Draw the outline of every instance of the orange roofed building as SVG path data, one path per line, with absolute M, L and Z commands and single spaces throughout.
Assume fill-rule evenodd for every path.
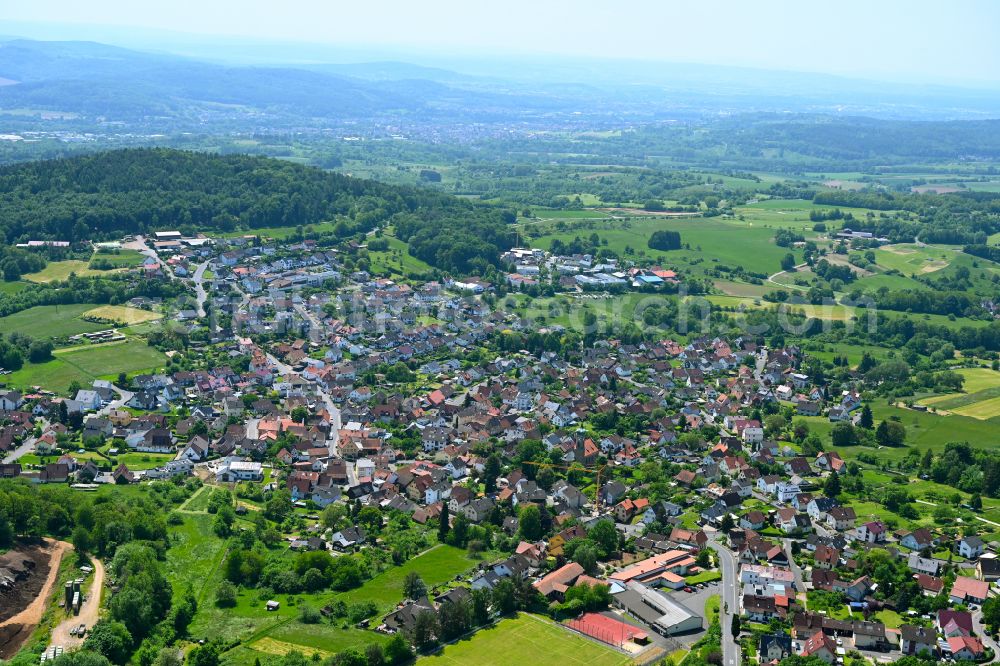
M 649 586 L 664 586 L 675 590 L 683 586 L 685 581 L 683 576 L 687 574 L 690 567 L 695 564 L 695 559 L 688 552 L 680 550 L 671 550 L 661 554 L 645 559 L 611 575 L 610 579 L 624 585 L 632 581 L 637 581 Z

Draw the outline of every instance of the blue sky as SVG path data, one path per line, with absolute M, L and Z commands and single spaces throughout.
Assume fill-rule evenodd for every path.
M 365 45 L 415 51 L 494 54 L 548 54 L 690 62 L 830 73 L 871 78 L 940 83 L 1000 80 L 1000 3 L 987 0 L 842 0 L 822 3 L 809 0 L 696 0 L 497 0 L 212 0 L 35 0 L 7 3 L 0 15 L 0 32 L 12 33 L 17 21 L 79 23 L 78 38 L 96 39 L 102 27 L 129 26 L 206 35 L 224 35 L 354 46 Z

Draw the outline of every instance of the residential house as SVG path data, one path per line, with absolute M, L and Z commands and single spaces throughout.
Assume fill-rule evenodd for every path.
M 947 638 L 947 645 L 953 660 L 960 661 L 978 662 L 982 660 L 986 653 L 983 645 L 979 638 L 968 636 L 955 636 Z
M 980 579 L 991 583 L 1000 580 L 1000 559 L 993 557 L 984 557 L 979 558 L 976 564 L 977 575 Z
M 934 629 L 905 624 L 900 627 L 901 641 L 901 650 L 904 655 L 912 656 L 926 653 L 931 656 L 935 656 L 937 652 L 937 635 Z
M 831 508 L 827 513 L 826 520 L 827 526 L 834 530 L 842 532 L 854 528 L 856 517 L 853 507 L 847 506 L 839 506 Z
M 336 532 L 330 537 L 330 544 L 334 549 L 342 551 L 350 550 L 365 543 L 367 536 L 365 530 L 359 526 L 352 526 Z
M 861 541 L 871 544 L 884 543 L 886 539 L 886 527 L 881 521 L 870 521 L 861 525 L 856 528 L 856 538 Z
M 758 657 L 761 662 L 778 662 L 792 655 L 792 644 L 791 637 L 784 633 L 778 633 L 761 635 L 757 647 Z
M 900 544 L 905 547 L 911 550 L 921 551 L 925 549 L 930 549 L 938 545 L 938 541 L 930 532 L 927 528 L 920 528 L 914 531 L 905 533 L 900 539 Z
M 836 644 L 824 631 L 820 630 L 808 638 L 803 644 L 800 655 L 803 657 L 815 657 L 829 664 L 837 663 L 837 648 Z
M 985 546 L 982 540 L 977 536 L 964 536 L 960 541 L 958 545 L 958 551 L 961 556 L 968 560 L 974 560 L 981 556 L 985 550 Z
M 919 573 L 931 576 L 938 576 L 944 563 L 939 560 L 932 558 L 925 558 L 920 556 L 919 553 L 911 552 L 908 557 L 907 562 L 908 568 L 915 573 Z
M 956 604 L 968 604 L 970 603 L 981 604 L 986 600 L 989 595 L 989 583 L 979 580 L 962 576 L 958 576 L 955 580 L 954 584 L 950 593 L 950 600 Z

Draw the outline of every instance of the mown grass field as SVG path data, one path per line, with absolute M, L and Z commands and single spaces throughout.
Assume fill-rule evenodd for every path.
M 547 228 L 547 233 L 532 241 L 530 245 L 549 250 L 554 239 L 570 242 L 576 237 L 585 238 L 596 232 L 610 249 L 623 256 L 627 247 L 632 249 L 637 257 L 645 257 L 664 265 L 694 274 L 703 274 L 706 268 L 713 268 L 720 264 L 739 266 L 756 273 L 769 274 L 780 270 L 780 260 L 790 249 L 778 247 L 772 240 L 776 229 L 737 220 L 723 220 L 719 218 L 637 218 L 625 220 L 597 220 L 585 223 L 585 227 L 561 231 Z M 647 244 L 651 234 L 659 230 L 671 230 L 680 232 L 682 243 L 691 248 L 666 252 L 650 249 Z
M 117 463 L 123 463 L 127 465 L 130 470 L 137 471 L 150 469 L 162 466 L 176 457 L 172 454 L 159 454 L 136 452 L 120 453 L 113 458 Z
M 0 295 L 13 295 L 25 289 L 30 286 L 28 283 L 21 281 L 0 281 Z
M 543 655 L 545 663 L 572 664 L 586 664 L 590 666 L 606 666 L 630 664 L 632 659 L 595 641 L 582 637 L 546 619 L 528 614 L 522 614 L 517 617 L 503 620 L 493 627 L 479 631 L 469 638 L 443 648 L 438 654 L 421 658 L 416 662 L 421 666 L 432 666 L 436 664 L 476 664 L 482 666 L 521 666 L 540 663 Z
M 26 363 L 21 369 L 6 376 L 5 381 L 12 387 L 25 387 L 38 386 L 52 391 L 65 392 L 73 380 L 85 385 L 98 378 L 115 378 L 121 372 L 132 373 L 154 369 L 162 366 L 166 358 L 164 354 L 139 340 L 129 340 L 124 342 L 80 347 L 64 350 L 57 350 L 52 360 L 39 364 Z
M 158 313 L 146 310 L 126 306 L 114 305 L 104 305 L 86 311 L 81 315 L 86 316 L 99 318 L 120 323 L 125 326 L 153 321 L 161 319 L 162 315 Z
M 363 650 L 364 646 L 375 643 L 384 644 L 389 639 L 385 635 L 372 631 L 368 631 L 328 624 L 308 625 L 295 621 L 278 626 L 263 639 L 279 641 L 282 647 L 297 650 L 309 656 L 316 650 L 322 650 L 332 653 L 337 653 L 349 648 L 359 648 Z M 260 650 L 260 642 L 256 641 L 250 645 L 254 650 Z
M 424 273 L 434 270 L 430 265 L 418 258 L 411 256 L 408 251 L 408 244 L 392 236 L 384 235 L 389 244 L 389 249 L 385 251 L 374 252 L 368 251 L 371 271 L 378 274 L 386 273 L 404 275 L 411 273 Z
M 774 284 L 766 283 L 759 285 L 726 280 L 717 280 L 713 283 L 715 288 L 719 289 L 724 294 L 730 296 L 748 298 L 760 298 L 774 290 Z
M 850 365 L 854 368 L 860 362 L 864 354 L 867 353 L 877 359 L 882 359 L 886 357 L 888 353 L 887 349 L 879 347 L 862 345 L 855 345 L 844 343 L 838 343 L 836 344 L 825 344 L 819 349 L 815 349 L 805 346 L 808 355 L 830 362 L 837 356 L 846 356 Z
M 37 338 L 60 337 L 106 329 L 106 325 L 83 321 L 80 315 L 99 306 L 95 304 L 69 304 L 67 305 L 53 305 L 37 306 L 0 318 L 0 331 L 7 333 L 20 333 Z
M 382 612 L 390 610 L 402 599 L 403 578 L 411 571 L 419 573 L 429 589 L 450 581 L 457 575 L 477 565 L 480 561 L 470 559 L 466 551 L 452 546 L 442 544 L 435 546 L 400 566 L 391 568 L 375 577 L 360 587 L 337 596 L 349 604 L 364 601 L 371 601 L 377 604 Z
M 333 654 L 351 647 L 360 647 L 375 642 L 386 642 L 384 635 L 346 625 L 342 622 L 307 625 L 298 621 L 298 604 L 307 604 L 319 609 L 336 597 L 350 604 L 371 600 L 379 607 L 377 618 L 391 610 L 403 597 L 402 580 L 410 570 L 419 573 L 429 589 L 447 582 L 476 565 L 479 561 L 470 559 L 464 550 L 445 545 L 437 545 L 398 567 L 393 567 L 353 590 L 333 595 L 327 593 L 271 596 L 282 604 L 277 612 L 267 612 L 257 590 L 240 590 L 235 609 L 217 609 L 212 603 L 215 588 L 222 579 L 220 572 L 198 571 L 198 580 L 205 580 L 204 605 L 199 600 L 199 612 L 193 625 L 199 631 L 207 631 L 216 626 L 222 626 L 233 635 L 245 639 L 244 645 L 226 654 L 224 660 L 228 664 L 252 664 L 262 654 L 283 654 L 295 649 L 308 656 L 314 653 Z M 203 511 L 210 493 L 203 491 L 183 508 L 185 512 Z M 204 514 L 193 517 L 204 524 L 197 529 L 211 533 L 210 515 Z M 178 561 L 178 572 L 183 570 L 183 563 Z M 221 541 L 213 535 L 208 540 Z

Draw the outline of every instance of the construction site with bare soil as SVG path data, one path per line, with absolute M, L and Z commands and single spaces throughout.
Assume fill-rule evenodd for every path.
M 58 575 L 60 563 L 65 552 L 71 547 L 68 543 L 49 540 L 40 540 L 36 542 L 22 542 L 0 556 L 0 659 L 9 659 L 19 650 L 40 622 Z

